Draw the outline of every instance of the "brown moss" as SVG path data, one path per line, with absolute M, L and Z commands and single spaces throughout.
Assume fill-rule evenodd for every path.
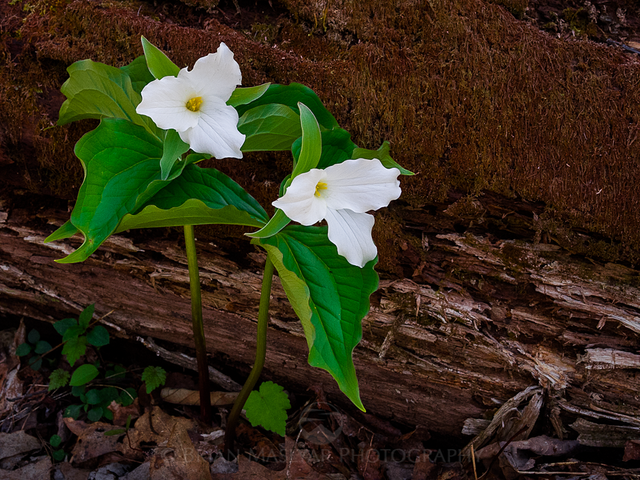
M 65 66 L 86 57 L 118 66 L 128 62 L 141 53 L 139 38 L 142 33 L 167 52 L 180 66 L 189 65 L 224 41 L 232 48 L 242 68 L 245 86 L 270 81 L 281 83 L 296 81 L 312 86 L 359 146 L 376 149 L 384 139 L 391 141 L 394 158 L 420 175 L 403 181 L 403 199 L 413 207 L 444 200 L 453 189 L 476 195 L 486 190 L 546 203 L 553 211 L 562 212 L 553 228 L 590 230 L 615 239 L 618 251 L 589 243 L 584 250 L 636 262 L 640 235 L 640 166 L 637 161 L 640 156 L 640 69 L 635 58 L 592 43 L 556 39 L 516 20 L 500 6 L 480 0 L 450 0 L 442 2 L 418 2 L 411 0 L 384 0 L 316 2 L 282 0 L 290 15 L 267 21 L 257 19 L 245 34 L 224 25 L 224 16 L 189 13 L 188 7 L 130 1 L 105 3 L 78 0 L 57 3 L 55 10 L 15 10 L 20 21 L 5 28 L 3 36 L 0 119 L 7 125 L 1 149 L 13 152 L 31 144 L 37 158 L 36 166 L 53 172 L 38 179 L 32 174 L 34 189 L 48 181 L 59 192 L 68 183 L 60 180 L 70 168 L 75 133 L 65 126 L 69 142 L 63 142 L 63 133 L 37 130 L 56 117 L 46 112 L 46 122 L 38 119 L 46 110 L 40 99 L 61 86 Z M 266 156 L 253 167 L 240 169 L 232 175 L 243 185 L 251 185 L 256 178 L 270 180 L 284 176 L 289 163 Z M 22 43 L 18 54 L 12 53 L 18 40 Z M 258 195 L 271 196 L 267 189 Z

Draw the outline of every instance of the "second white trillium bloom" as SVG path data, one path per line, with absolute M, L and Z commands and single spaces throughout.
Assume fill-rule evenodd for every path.
M 350 264 L 361 267 L 377 256 L 377 250 L 371 235 L 374 222 L 374 217 L 366 212 L 387 206 L 391 201 L 399 198 L 401 191 L 398 178 L 400 171 L 396 168 L 386 169 L 379 160 L 356 159 L 347 161 L 321 169 L 313 169 L 294 178 L 284 196 L 273 202 L 274 206 L 282 210 L 291 219 L 307 226 L 312 225 L 324 219 L 328 222 L 328 239 L 336 245 L 339 254 L 346 258 Z
M 242 153 L 240 149 L 246 137 L 238 131 L 238 113 L 234 108 L 226 104 L 237 85 L 241 85 L 241 71 L 230 49 L 222 42 L 216 53 L 198 59 L 190 72 L 187 68 L 181 69 L 177 77 L 167 76 L 146 85 L 142 91 L 142 101 L 136 108 L 137 113 L 148 116 L 162 129 L 175 129 L 183 141 L 188 144 L 194 152 L 211 154 L 216 158 L 242 158 Z

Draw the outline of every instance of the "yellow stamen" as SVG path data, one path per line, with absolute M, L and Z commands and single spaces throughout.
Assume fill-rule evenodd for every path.
M 318 184 L 316 186 L 314 195 L 317 197 L 320 197 L 321 195 L 320 191 L 322 190 L 326 190 L 327 188 L 327 184 L 324 182 L 318 182 Z
M 187 109 L 193 112 L 198 112 L 203 102 L 202 97 L 194 97 L 187 101 L 186 106 Z

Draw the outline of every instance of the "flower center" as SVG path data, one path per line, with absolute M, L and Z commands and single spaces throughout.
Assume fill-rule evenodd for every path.
M 322 182 L 318 182 L 316 186 L 314 195 L 317 197 L 320 197 L 321 195 L 321 190 L 325 190 L 327 189 L 327 185 L 326 183 L 321 181 Z
M 187 101 L 186 106 L 187 109 L 193 112 L 198 112 L 203 102 L 202 97 L 194 97 Z

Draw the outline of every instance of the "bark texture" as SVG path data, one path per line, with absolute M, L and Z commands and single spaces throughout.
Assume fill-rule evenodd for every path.
M 381 289 L 374 295 L 372 312 L 363 321 L 364 338 L 354 356 L 364 404 L 371 412 L 407 424 L 421 424 L 434 432 L 459 437 L 467 421 L 467 434 L 478 433 L 470 425 L 514 395 L 535 384 L 544 388 L 544 405 L 555 414 L 558 433 L 576 417 L 623 420 L 639 428 L 638 356 L 635 352 L 640 331 L 638 271 L 620 265 L 575 258 L 555 244 L 505 238 L 507 229 L 489 231 L 474 225 L 464 233 L 456 233 L 452 221 L 442 221 L 454 204 L 433 206 L 433 219 L 413 217 L 413 227 L 441 231 L 436 234 L 422 232 L 422 247 L 427 259 L 416 271 L 433 273 L 429 283 L 406 278 L 381 280 Z M 186 346 L 192 345 L 186 257 L 176 235 L 161 239 L 131 235 L 114 237 L 84 264 L 62 265 L 52 261 L 78 245 L 78 239 L 47 245 L 42 243 L 52 226 L 36 222 L 12 221 L 10 215 L 0 229 L 0 311 L 50 321 L 77 314 L 87 303 L 96 302 L 96 315 L 112 312 L 103 322 L 117 335 L 130 338 L 148 336 Z M 263 255 L 257 251 L 238 261 L 209 243 L 199 243 L 207 342 L 217 367 L 250 365 L 252 361 Z M 273 290 L 271 327 L 269 331 L 266 376 L 298 389 L 321 384 L 333 402 L 348 406 L 329 375 L 306 364 L 306 340 L 277 280 Z M 485 222 L 500 220 L 487 213 L 499 198 L 484 196 Z M 532 214 L 522 209 L 509 215 L 523 224 Z

